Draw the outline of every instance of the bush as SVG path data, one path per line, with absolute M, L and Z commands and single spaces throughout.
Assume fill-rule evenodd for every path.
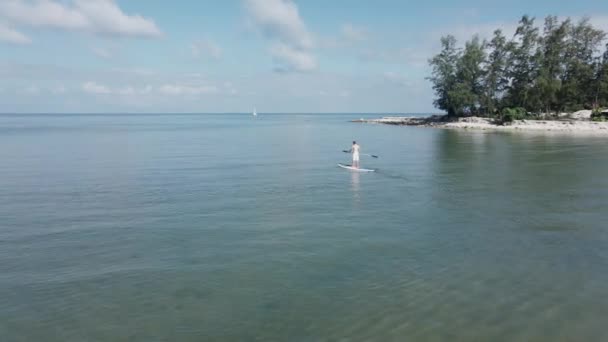
M 521 120 L 525 119 L 529 116 L 528 115 L 525 109 L 520 107 L 516 107 L 518 108 L 504 108 L 501 113 L 501 124 L 510 123 L 516 120 Z
M 594 121 L 601 122 L 608 121 L 608 111 L 606 111 L 606 109 L 605 109 L 598 108 L 594 109 L 591 116 L 591 120 Z
M 591 108 L 585 108 L 585 106 L 581 104 L 567 104 L 564 109 L 566 110 L 564 111 L 571 113 L 576 112 L 582 110 L 589 109 Z

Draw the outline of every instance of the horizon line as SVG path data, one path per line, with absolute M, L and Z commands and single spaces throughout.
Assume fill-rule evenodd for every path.
M 0 112 L 0 115 L 67 115 L 65 114 L 74 115 L 242 115 L 251 115 L 251 112 Z M 317 114 L 324 115 L 322 114 L 345 115 L 365 115 L 388 114 L 444 114 L 446 113 L 430 112 L 397 112 L 381 111 L 379 112 L 257 112 L 257 114 L 268 115 L 290 115 Z

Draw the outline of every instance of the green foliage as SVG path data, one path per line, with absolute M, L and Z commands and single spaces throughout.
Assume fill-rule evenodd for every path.
M 434 103 L 438 108 L 447 111 L 450 116 L 478 115 L 516 120 L 518 116 L 512 109 L 522 108 L 524 115 L 530 117 L 529 113 L 543 113 L 547 114 L 608 106 L 608 43 L 602 56 L 599 47 L 606 37 L 606 33 L 593 27 L 587 17 L 573 24 L 569 19 L 560 22 L 556 16 L 546 17 L 542 33 L 535 25 L 535 18 L 523 16 L 512 39 L 508 41 L 500 30 L 496 30 L 490 42 L 481 41 L 477 36 L 466 42 L 463 49 L 458 48 L 454 36 L 442 37 L 442 51 L 429 61 L 432 71 L 431 81 L 437 97 Z
M 525 109 L 526 108 L 519 107 L 515 107 L 517 108 L 503 108 L 501 115 L 500 121 L 504 124 L 506 123 L 510 123 L 516 120 L 523 120 L 529 117 L 528 116 L 528 115 Z
M 456 65 L 460 57 L 460 52 L 456 47 L 456 40 L 453 36 L 449 35 L 441 38 L 442 49 L 440 53 L 428 61 L 432 68 L 432 76 L 428 78 L 433 84 L 433 88 L 437 97 L 433 103 L 436 107 L 447 112 L 449 116 L 456 116 L 457 110 L 451 98 L 450 93 L 454 91 L 456 83 Z
M 484 47 L 485 43 L 480 41 L 477 35 L 470 41 L 466 42 L 464 50 L 456 65 L 456 76 L 457 82 L 455 86 L 455 91 L 451 92 L 454 98 L 454 102 L 459 104 L 455 107 L 457 114 L 471 115 L 475 115 L 479 114 L 483 92 L 483 78 L 484 72 L 481 66 L 485 59 Z
M 606 44 L 605 51 L 601 59 L 597 64 L 596 78 L 595 87 L 596 85 L 595 94 L 595 100 L 594 102 L 595 106 L 608 107 L 608 44 Z
M 544 36 L 539 38 L 539 42 L 537 54 L 538 68 L 537 76 L 532 91 L 533 102 L 530 105 L 534 107 L 535 111 L 549 113 L 557 110 L 559 100 L 558 95 L 562 85 L 561 79 L 559 78 L 563 71 L 562 61 L 565 54 L 567 33 L 570 27 L 570 21 L 567 20 L 559 24 L 556 16 L 550 16 L 545 19 Z
M 590 23 L 588 18 L 584 18 L 575 25 L 571 26 L 568 34 L 569 38 L 564 59 L 564 65 L 565 69 L 562 79 L 563 85 L 560 94 L 564 108 L 583 107 L 591 108 L 595 100 L 595 96 L 597 85 L 596 75 L 597 59 L 595 56 L 598 50 L 598 46 L 602 42 L 606 35 L 603 31 L 595 29 Z
M 432 68 L 432 76 L 428 78 L 433 84 L 433 88 L 437 97 L 434 103 L 437 108 L 447 111 L 449 116 L 477 115 L 480 111 L 483 91 L 483 79 L 484 71 L 481 66 L 485 59 L 485 42 L 481 42 L 476 35 L 471 41 L 466 42 L 464 50 L 456 49 L 456 40 L 452 35 L 441 38 L 442 51 L 428 62 Z
M 608 121 L 608 109 L 597 108 L 595 109 L 594 109 L 591 116 L 591 120 L 593 121 L 597 121 L 601 122 Z
M 530 91 L 533 85 L 537 72 L 538 60 L 538 56 L 535 52 L 539 42 L 538 29 L 534 25 L 534 19 L 527 16 L 523 16 L 520 21 L 514 39 L 509 46 L 509 67 L 507 74 L 510 80 L 510 85 L 508 89 L 507 102 L 510 106 L 528 108 L 529 103 Z
M 564 105 L 564 111 L 570 113 L 571 113 L 582 110 L 587 109 L 584 105 L 579 103 L 575 103 L 571 104 L 572 103 L 568 103 Z
M 500 94 L 502 94 L 508 85 L 508 79 L 506 78 L 507 56 L 507 44 L 506 39 L 501 30 L 495 30 L 493 39 L 486 45 L 490 50 L 485 65 L 485 76 L 483 81 L 482 100 L 483 108 L 488 116 L 496 116 L 500 100 Z

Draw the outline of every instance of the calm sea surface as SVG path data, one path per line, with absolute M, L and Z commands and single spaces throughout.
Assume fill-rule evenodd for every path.
M 564 135 L 472 132 L 348 123 L 359 115 L 261 115 L 255 119 L 248 115 L 0 115 L 0 341 L 608 341 L 608 139 Z M 357 174 L 335 167 L 350 157 L 342 152 L 356 139 L 364 152 L 380 155 L 378 159 L 362 157 L 362 167 L 378 168 L 377 173 Z

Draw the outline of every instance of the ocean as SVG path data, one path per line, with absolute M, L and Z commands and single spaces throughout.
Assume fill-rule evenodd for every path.
M 260 114 L 257 118 L 244 114 L 142 114 L 0 115 L 0 341 L 554 341 L 606 341 L 608 309 L 608 146 L 606 138 L 550 133 L 502 133 L 349 123 L 360 114 Z M 350 160 L 346 150 L 354 140 L 378 159 L 362 156 L 361 166 L 377 169 L 375 173 L 353 173 L 336 166 Z

